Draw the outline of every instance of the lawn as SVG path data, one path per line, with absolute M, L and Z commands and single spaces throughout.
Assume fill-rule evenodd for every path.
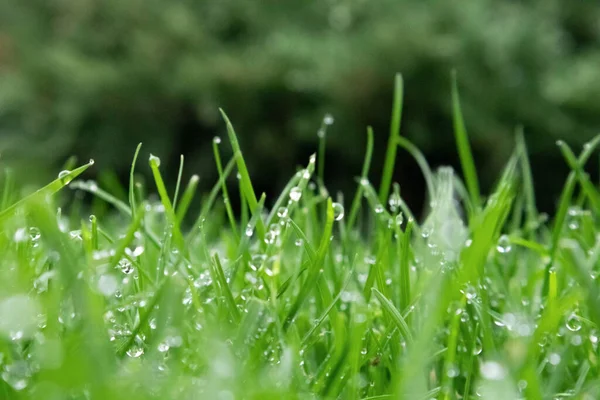
M 126 199 L 84 177 L 93 160 L 79 168 L 67 167 L 54 182 L 19 200 L 18 184 L 5 173 L 0 201 L 0 399 L 357 399 L 600 399 L 598 352 L 600 313 L 600 294 L 597 283 L 600 252 L 597 217 L 600 206 L 600 193 L 584 169 L 600 142 L 600 137 L 587 144 L 578 156 L 563 141 L 557 144 L 571 170 L 553 216 L 538 213 L 523 132 L 516 131 L 514 151 L 491 193 L 481 193 L 455 84 L 452 93 L 453 123 L 461 172 L 445 167 L 432 171 L 420 151 L 401 134 L 402 78 L 397 75 L 386 159 L 372 160 L 373 142 L 387 137 L 368 128 L 363 171 L 348 171 L 357 181 L 355 193 L 329 193 L 324 182 L 327 117 L 323 123 L 315 155 L 295 172 L 277 199 L 255 193 L 232 123 L 223 112 L 228 138 L 212 142 L 219 179 L 194 209 L 198 175 L 184 181 L 183 159 L 175 193 L 169 193 L 161 176 L 160 159 L 136 148 Z M 430 203 L 424 218 L 413 215 L 392 178 L 396 157 L 412 157 L 422 171 Z M 57 201 L 84 192 L 88 201 L 60 210 Z M 371 163 L 384 165 L 379 187 L 371 185 Z M 147 186 L 137 178 L 136 169 L 149 168 L 155 180 Z M 89 214 L 102 205 L 112 209 L 101 218 Z M 241 209 L 232 209 L 232 195 L 241 198 Z

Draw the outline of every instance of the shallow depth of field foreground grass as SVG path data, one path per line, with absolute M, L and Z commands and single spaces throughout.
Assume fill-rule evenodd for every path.
M 77 179 L 91 164 L 61 173 L 56 181 L 17 202 L 13 181 L 5 177 L 0 206 L 0 399 L 302 399 L 325 398 L 358 399 L 600 399 L 598 349 L 600 316 L 598 212 L 600 208 L 600 193 L 583 169 L 600 142 L 600 138 L 588 144 L 578 156 L 565 143 L 558 143 L 571 170 L 552 220 L 537 213 L 524 138 L 517 132 L 514 151 L 492 194 L 481 194 L 456 91 L 453 86 L 454 128 L 462 172 L 443 167 L 432 173 L 419 151 L 399 133 L 403 81 L 397 76 L 387 159 L 370 160 L 374 135 L 369 131 L 363 171 L 348 172 L 357 175 L 357 193 L 330 194 L 323 183 L 325 130 L 332 120 L 325 118 L 316 155 L 293 176 L 278 198 L 268 199 L 255 192 L 232 126 L 224 114 L 232 151 L 217 137 L 214 142 L 216 165 L 222 177 L 202 200 L 200 211 L 189 207 L 199 178 L 179 182 L 176 193 L 167 193 L 161 175 L 159 158 L 150 155 L 149 165 L 155 181 L 147 187 L 135 180 L 134 168 L 149 168 L 135 152 L 128 199 L 123 201 L 91 181 Z M 395 157 L 413 157 L 422 169 L 432 204 L 425 219 L 416 218 L 404 204 L 399 187 L 391 182 Z M 80 207 L 58 210 L 51 196 L 67 185 L 113 208 L 105 219 L 83 214 Z M 375 189 L 368 180 L 371 161 L 385 164 L 381 187 Z M 225 179 L 238 175 L 239 191 L 227 190 Z M 242 210 L 231 210 L 230 196 L 242 196 Z

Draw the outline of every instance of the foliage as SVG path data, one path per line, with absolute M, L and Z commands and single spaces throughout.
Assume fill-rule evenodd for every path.
M 328 155 L 337 168 L 328 168 L 328 179 L 347 190 L 352 183 L 346 171 L 359 167 L 365 137 L 361 127 L 372 124 L 379 138 L 388 130 L 385 115 L 391 96 L 389 80 L 398 70 L 405 76 L 405 116 L 401 130 L 437 162 L 457 163 L 448 132 L 451 114 L 449 93 L 451 68 L 458 71 L 463 106 L 485 188 L 489 188 L 512 146 L 513 128 L 522 123 L 540 173 L 560 174 L 558 159 L 549 150 L 559 137 L 581 145 L 599 126 L 597 109 L 600 81 L 597 70 L 600 8 L 596 3 L 560 0 L 423 2 L 417 0 L 368 2 L 363 0 L 260 2 L 145 1 L 133 0 L 76 1 L 8 0 L 0 3 L 0 145 L 4 159 L 23 164 L 56 165 L 72 153 L 86 159 L 93 156 L 125 177 L 126 160 L 137 143 L 143 140 L 150 151 L 159 152 L 174 172 L 178 154 L 185 153 L 191 170 L 201 171 L 210 182 L 210 139 L 220 132 L 218 106 L 231 110 L 258 186 L 272 194 L 286 181 L 286 172 L 305 159 L 313 145 L 321 117 L 330 112 L 337 122 L 329 131 Z M 543 194 L 558 190 L 556 180 L 538 174 Z M 396 175 L 411 193 L 420 190 L 400 174 Z M 385 140 L 376 140 L 375 157 L 383 156 Z M 553 203 L 542 196 L 544 209 Z
M 563 142 L 559 146 L 571 170 L 553 223 L 537 212 L 528 157 L 522 135 L 491 195 L 469 193 L 477 176 L 472 165 L 467 133 L 456 123 L 461 166 L 468 172 L 465 183 L 447 166 L 432 174 L 416 147 L 394 131 L 389 145 L 406 147 L 419 163 L 431 192 L 431 211 L 423 223 L 415 219 L 395 184 L 386 198 L 371 185 L 372 134 L 353 203 L 340 195 L 334 200 L 315 173 L 325 158 L 314 156 L 291 179 L 270 210 L 265 207 L 265 195 L 257 196 L 232 124 L 223 113 L 234 153 L 227 165 L 219 165 L 219 180 L 205 199 L 190 230 L 181 226 L 197 182 L 194 177 L 171 197 L 165 188 L 159 157 L 149 155 L 149 164 L 159 198 L 143 196 L 150 189 L 137 179 L 133 161 L 128 204 L 111 195 L 93 180 L 73 180 L 94 163 L 63 173 L 48 186 L 19 201 L 5 179 L 0 210 L 0 394 L 7 399 L 146 399 L 150 398 L 281 399 L 342 398 L 346 399 L 573 398 L 592 399 L 600 397 L 598 354 L 600 312 L 597 281 L 600 251 L 598 230 L 599 190 L 582 170 L 600 143 L 600 136 L 587 144 L 579 157 Z M 67 185 L 113 207 L 120 217 L 82 218 L 81 199 L 58 213 L 52 194 Z M 236 169 L 240 176 L 237 193 L 244 199 L 239 221 L 232 218 L 231 193 L 223 183 Z M 455 122 L 463 119 L 455 96 Z M 212 146 L 220 160 L 219 140 Z

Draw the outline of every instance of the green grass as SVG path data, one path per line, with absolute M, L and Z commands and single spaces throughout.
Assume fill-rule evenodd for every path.
M 294 173 L 278 198 L 256 194 L 233 126 L 223 113 L 231 150 L 217 138 L 212 145 L 219 179 L 202 199 L 199 211 L 191 208 L 200 177 L 193 174 L 186 185 L 182 158 L 175 193 L 170 195 L 163 181 L 159 159 L 136 148 L 128 190 L 109 190 L 90 180 L 74 180 L 93 163 L 62 173 L 56 181 L 21 200 L 11 170 L 3 176 L 0 223 L 0 399 L 364 399 L 600 399 L 599 331 L 600 317 L 600 245 L 599 224 L 600 192 L 584 170 L 600 139 L 588 143 L 579 156 L 563 142 L 558 143 L 570 172 L 553 220 L 536 210 L 532 176 L 523 133 L 517 130 L 514 151 L 491 193 L 481 193 L 454 82 L 452 95 L 457 146 L 465 182 L 449 167 L 432 170 L 419 150 L 399 133 L 402 102 L 402 79 L 397 77 L 386 160 L 373 159 L 373 143 L 383 139 L 368 129 L 364 166 L 356 174 L 357 192 L 329 197 L 324 180 L 325 133 L 321 134 L 316 154 Z M 423 219 L 417 219 L 402 198 L 399 186 L 391 181 L 396 155 L 412 157 L 423 173 L 431 205 Z M 58 201 L 74 197 L 71 191 L 56 199 L 55 193 L 67 186 L 93 200 L 83 203 L 77 196 L 69 208 L 57 209 Z M 373 162 L 384 166 L 381 186 L 377 192 L 368 179 Z M 155 182 L 147 186 L 136 178 L 145 157 Z M 234 210 L 230 198 L 239 195 L 243 209 Z

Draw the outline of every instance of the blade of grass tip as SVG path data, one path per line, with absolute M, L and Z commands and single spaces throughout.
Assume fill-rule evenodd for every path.
M 165 208 L 165 213 L 169 221 L 172 225 L 172 230 L 174 242 L 183 253 L 186 249 L 184 243 L 183 236 L 180 230 L 171 201 L 170 200 L 163 180 L 159 170 L 160 160 L 157 156 L 150 155 L 149 162 L 154 178 L 161 202 Z
M 75 181 L 69 186 L 73 189 L 85 191 L 103 200 L 114 207 L 122 213 L 130 217 L 133 215 L 131 210 L 127 204 L 102 189 L 99 188 L 97 183 L 93 181 L 89 181 L 85 182 L 81 181 Z M 146 226 L 142 224 L 142 229 L 144 233 L 156 248 L 160 248 L 159 238 Z
M 590 313 L 591 320 L 598 326 L 600 326 L 600 291 L 595 281 L 590 278 L 591 266 L 596 265 L 598 259 L 597 255 L 594 259 L 588 260 L 586 257 L 585 252 L 575 240 L 571 239 L 565 239 L 561 241 L 561 258 L 568 267 L 570 273 L 585 291 L 586 299 Z
M 98 228 L 97 219 L 95 215 L 91 215 L 90 217 L 91 229 L 91 240 L 92 250 L 98 250 Z
M 176 216 L 177 222 L 181 225 L 185 216 L 194 197 L 196 192 L 199 180 L 199 176 L 194 174 L 190 179 L 187 186 L 183 193 L 181 200 L 177 208 L 176 212 Z
M 379 301 L 384 311 L 391 317 L 391 321 L 395 324 L 399 331 L 406 341 L 410 344 L 414 341 L 408 325 L 405 320 L 402 316 L 400 312 L 395 308 L 392 302 L 383 295 L 380 291 L 375 288 L 371 288 L 372 291 Z
M 584 172 L 576 157 L 568 145 L 563 141 L 558 141 L 557 143 L 568 165 L 575 173 L 578 179 L 583 192 L 590 202 L 596 212 L 600 211 L 600 196 L 597 190 L 591 182 L 588 174 Z
M 334 216 L 333 203 L 331 198 L 328 198 L 326 212 L 326 222 L 321 239 L 319 247 L 317 251 L 316 257 L 309 268 L 308 275 L 301 288 L 299 293 L 294 302 L 284 322 L 283 327 L 284 331 L 286 331 L 294 320 L 298 311 L 308 296 L 315 286 L 320 273 L 321 266 L 324 260 L 330 244 L 332 240 L 330 240 L 333 228 Z
M 374 144 L 374 135 L 372 127 L 368 126 L 367 129 L 367 142 L 365 154 L 359 184 L 353 200 L 347 223 L 347 229 L 349 232 L 353 229 L 360 207 L 362 195 L 362 181 L 368 181 L 368 176 L 371 164 Z
M 455 137 L 460 160 L 466 184 L 473 206 L 476 210 L 480 207 L 481 203 L 478 179 L 469 141 L 461 109 L 458 87 L 456 70 L 452 70 L 452 99 L 453 121 Z
M 233 170 L 236 164 L 236 160 L 237 156 L 234 156 L 227 164 L 224 170 L 223 174 L 213 186 L 210 191 L 208 197 L 205 199 L 200 211 L 200 212 L 193 225 L 195 227 L 202 225 L 208 214 L 212 208 L 219 192 L 221 188 L 221 184 L 227 179 Z M 186 242 L 189 247 L 190 241 L 194 238 L 194 234 L 198 233 L 198 229 L 192 229 L 187 235 Z
M 397 141 L 398 145 L 402 147 L 411 154 L 412 157 L 414 158 L 421 170 L 425 180 L 429 197 L 430 199 L 433 198 L 434 193 L 433 184 L 433 175 L 430 167 L 421 151 L 410 141 L 404 137 L 398 136 Z
M 333 118 L 330 114 L 326 114 L 323 119 L 320 127 L 318 133 L 319 142 L 318 157 L 318 179 L 320 184 L 324 184 L 324 177 L 325 155 L 326 145 L 327 127 L 333 123 Z
M 558 249 L 559 241 L 561 237 L 573 194 L 575 189 L 577 176 L 573 169 L 569 174 L 562 190 L 554 221 L 554 225 L 552 231 L 550 247 L 550 258 L 546 266 L 544 281 L 541 293 L 548 294 L 549 273 L 550 269 L 554 262 Z M 579 168 L 583 168 L 593 153 L 600 143 L 600 134 L 585 144 L 581 153 L 578 159 Z
M 235 219 L 230 200 L 230 198 L 225 180 L 223 180 L 221 185 L 226 211 L 229 221 L 231 229 L 237 242 L 239 242 L 239 236 L 237 227 Z M 218 173 L 220 178 L 223 174 L 223 171 L 219 149 L 219 144 L 221 143 L 221 139 L 217 136 L 213 141 L 213 152 Z
M 379 194 L 379 198 L 382 203 L 386 203 L 391 185 L 393 172 L 396 158 L 397 146 L 397 139 L 400 135 L 400 130 L 403 101 L 403 82 L 402 75 L 398 73 L 395 77 L 394 94 L 390 130 L 381 184 Z
M 172 203 L 175 211 L 177 207 L 180 188 L 182 178 L 184 163 L 184 156 L 180 154 L 180 162 L 177 180 L 176 182 L 176 186 L 173 198 L 173 202 Z
M 258 201 L 255 193 L 252 184 L 248 170 L 243 157 L 235 131 L 230 121 L 225 112 L 221 109 L 219 109 L 223 118 L 226 123 L 229 138 L 234 154 L 239 154 L 239 157 L 236 158 L 237 162 L 238 170 L 241 176 L 241 183 L 243 194 L 247 201 L 251 212 L 254 212 L 258 205 Z M 262 221 L 259 221 L 257 228 L 257 233 L 261 241 L 264 239 L 265 231 Z
M 136 148 L 131 166 L 130 170 L 129 191 L 129 202 L 130 208 L 132 212 L 132 218 L 136 217 L 135 216 L 135 210 L 137 209 L 135 191 L 135 168 L 138 156 L 142 146 L 141 141 Z
M 517 150 L 520 155 L 520 163 L 522 174 L 522 180 L 525 197 L 525 207 L 527 215 L 527 224 L 532 225 L 536 223 L 538 217 L 537 213 L 535 193 L 530 163 L 526 144 L 524 136 L 524 131 L 522 126 L 518 126 L 516 136 Z
M 92 159 L 88 163 L 71 171 L 64 171 L 60 173 L 58 178 L 47 185 L 3 210 L 0 214 L 0 221 L 3 221 L 13 215 L 16 209 L 37 200 L 45 198 L 54 194 L 67 185 L 74 179 L 95 163 Z

